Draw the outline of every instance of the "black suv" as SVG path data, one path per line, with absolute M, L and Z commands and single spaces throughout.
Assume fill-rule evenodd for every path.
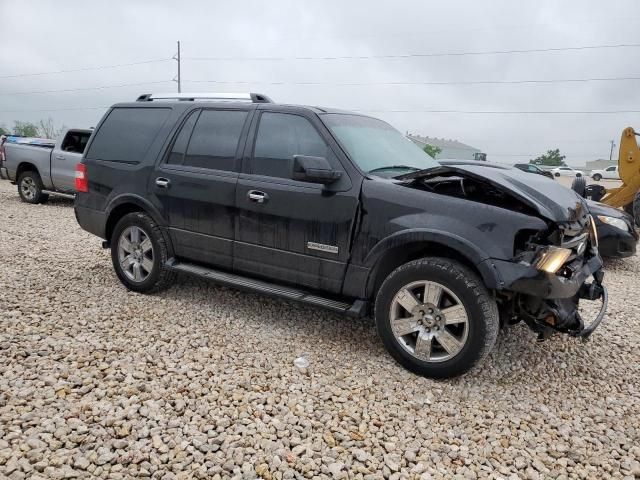
M 186 273 L 230 286 L 294 300 L 354 316 L 374 315 L 380 337 L 391 355 L 409 370 L 429 377 L 448 377 L 464 373 L 493 347 L 500 325 L 524 321 L 543 339 L 554 330 L 586 338 L 602 320 L 607 304 L 594 223 L 582 198 L 570 190 L 546 178 L 483 162 L 462 161 L 439 164 L 385 122 L 367 116 L 325 108 L 277 104 L 260 94 L 216 96 L 178 94 L 165 96 L 143 95 L 135 102 L 114 105 L 101 120 L 77 169 L 76 218 L 84 229 L 104 239 L 103 246 L 110 249 L 116 274 L 126 287 L 137 292 L 152 292 L 170 286 L 177 273 Z M 598 316 L 586 327 L 576 308 L 580 298 L 603 301 Z

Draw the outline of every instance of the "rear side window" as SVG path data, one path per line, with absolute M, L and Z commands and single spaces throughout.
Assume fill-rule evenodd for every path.
M 236 154 L 243 127 L 247 117 L 247 111 L 227 110 L 203 110 L 198 118 L 189 140 L 183 165 L 187 166 L 232 171 L 234 168 Z
M 170 108 L 126 108 L 114 108 L 102 124 L 97 132 L 86 157 L 90 159 L 95 159 L 128 162 L 137 162 L 142 161 L 153 141 L 170 114 Z
M 323 157 L 332 162 L 332 152 L 315 128 L 307 119 L 298 115 L 278 113 L 264 112 L 261 117 L 255 144 L 252 173 L 262 175 L 285 178 L 291 178 L 293 155 L 303 155 Z
M 182 165 L 192 131 L 200 112 L 198 111 L 192 113 L 184 123 L 174 143 L 168 158 L 167 161 L 168 164 L 175 164 Z
M 65 152 L 82 154 L 88 142 L 89 138 L 91 134 L 87 132 L 76 132 L 72 131 L 67 133 L 61 145 L 61 150 L 65 151 Z

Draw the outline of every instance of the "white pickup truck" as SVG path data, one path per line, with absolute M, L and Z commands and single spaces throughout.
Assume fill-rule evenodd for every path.
M 19 195 L 23 201 L 34 204 L 45 202 L 51 194 L 72 198 L 75 193 L 75 166 L 81 160 L 84 150 L 93 131 L 89 129 L 69 129 L 55 141 L 43 139 L 28 141 L 23 140 L 18 137 L 8 137 L 4 145 L 4 166 L 9 180 L 18 186 Z

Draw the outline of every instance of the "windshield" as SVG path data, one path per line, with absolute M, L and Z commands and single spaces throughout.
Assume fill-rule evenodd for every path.
M 408 172 L 426 169 L 441 165 L 440 164 L 399 132 L 383 121 L 368 117 L 346 114 L 323 114 L 321 118 L 352 159 L 363 171 L 386 177 L 398 176 Z

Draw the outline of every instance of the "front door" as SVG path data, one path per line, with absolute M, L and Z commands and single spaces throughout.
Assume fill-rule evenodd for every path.
M 150 186 L 163 204 L 176 257 L 231 270 L 233 248 L 235 212 L 235 197 L 240 161 L 241 143 L 249 116 L 249 109 L 231 108 L 225 109 L 200 109 L 190 112 L 173 141 L 168 153 L 152 177 Z
M 286 283 L 338 293 L 341 289 L 349 254 L 349 243 L 356 215 L 359 195 L 359 185 L 352 182 L 335 153 L 319 120 L 291 113 L 264 111 L 260 115 L 254 128 L 253 142 L 247 145 L 245 166 L 239 178 L 236 194 L 237 215 L 236 242 L 234 249 L 234 270 Z M 342 178 L 328 186 L 292 180 L 292 164 L 294 154 L 325 157 L 334 168 L 342 172 Z

